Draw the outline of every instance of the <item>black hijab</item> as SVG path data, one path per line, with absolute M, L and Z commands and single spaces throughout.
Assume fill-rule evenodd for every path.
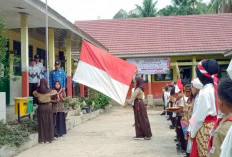
M 49 88 L 48 87 L 48 83 L 46 79 L 41 79 L 40 81 L 40 85 L 37 90 L 38 93 L 42 94 L 46 94 L 51 92 L 53 90 Z
M 141 76 L 137 76 L 135 77 L 136 85 L 135 89 L 140 88 L 144 93 L 144 81 L 142 77 Z
M 208 60 L 204 60 L 202 63 L 202 65 L 204 68 L 210 75 L 217 74 L 219 73 L 220 69 L 216 60 L 212 59 L 206 59 Z M 198 66 L 196 66 L 196 70 L 197 76 L 204 86 L 207 84 L 211 83 L 213 84 L 214 82 L 212 78 L 211 77 L 207 77 L 202 74 L 198 68 Z

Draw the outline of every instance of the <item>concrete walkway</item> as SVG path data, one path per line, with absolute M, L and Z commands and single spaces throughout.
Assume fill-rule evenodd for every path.
M 160 112 L 156 111 L 149 111 L 149 117 L 152 129 L 153 136 L 152 140 L 148 141 L 142 140 L 133 140 L 132 136 L 135 136 L 135 131 L 133 126 L 134 120 L 132 109 L 120 108 L 115 108 L 108 113 L 102 115 L 94 120 L 88 121 L 78 126 L 73 129 L 65 136 L 61 138 L 56 140 L 50 144 L 39 144 L 32 148 L 19 154 L 17 157 L 180 157 L 180 155 L 177 155 L 174 141 L 173 141 L 175 134 L 174 130 L 169 130 L 170 121 L 166 121 L 166 119 L 164 116 L 160 116 Z

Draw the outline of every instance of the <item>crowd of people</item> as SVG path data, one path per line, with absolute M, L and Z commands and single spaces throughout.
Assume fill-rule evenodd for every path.
M 175 129 L 176 135 L 176 139 L 174 139 L 177 143 L 176 145 L 177 151 L 191 157 L 231 157 L 232 155 L 231 133 L 232 129 L 232 82 L 231 78 L 223 78 L 218 82 L 218 74 L 220 70 L 217 61 L 213 59 L 209 59 L 207 60 L 202 60 L 196 68 L 197 78 L 192 80 L 191 84 L 184 85 L 184 87 L 181 86 L 180 82 L 170 84 L 165 86 L 165 90 L 163 95 L 165 112 L 160 115 L 167 115 L 167 120 L 171 121 L 170 129 Z M 230 134 L 228 131 L 230 128 Z
M 39 63 L 40 59 L 39 54 L 33 57 L 35 58 L 30 60 L 29 73 L 29 95 L 33 97 L 33 102 L 38 105 L 37 114 L 38 123 L 39 127 L 38 132 L 39 139 L 39 143 L 50 143 L 56 138 L 62 137 L 63 135 L 67 133 L 66 128 L 65 116 L 64 107 L 64 103 L 66 99 L 65 86 L 66 88 L 66 75 L 65 71 L 61 67 L 61 62 L 56 60 L 55 65 L 55 70 L 50 71 L 49 79 L 49 83 L 48 85 L 46 67 L 44 67 L 42 63 Z

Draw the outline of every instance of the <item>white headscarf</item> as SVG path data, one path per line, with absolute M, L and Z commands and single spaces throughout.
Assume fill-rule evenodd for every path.
M 198 78 L 195 78 L 192 82 L 193 87 L 197 88 L 198 89 L 202 89 L 203 88 L 203 84 L 201 82 Z

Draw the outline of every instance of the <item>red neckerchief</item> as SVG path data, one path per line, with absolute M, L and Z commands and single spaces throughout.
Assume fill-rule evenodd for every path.
M 61 88 L 57 93 L 57 100 L 60 100 L 60 94 L 62 93 L 63 89 Z

